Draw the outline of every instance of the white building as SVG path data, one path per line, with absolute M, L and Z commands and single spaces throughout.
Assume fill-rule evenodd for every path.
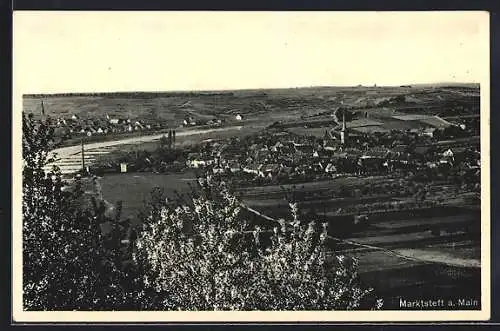
M 331 163 L 330 163 L 326 166 L 325 171 L 325 172 L 329 173 L 333 173 L 337 171 L 336 167 Z
M 454 154 L 453 153 L 451 150 L 452 149 L 449 149 L 444 152 L 443 153 L 443 157 L 453 157 Z

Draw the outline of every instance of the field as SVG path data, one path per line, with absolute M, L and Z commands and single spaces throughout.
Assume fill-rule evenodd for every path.
M 441 209 L 441 216 L 433 210 L 388 213 L 374 217 L 367 226 L 352 231 L 345 235 L 348 241 L 352 241 L 369 247 L 345 244 L 334 240 L 329 244 L 338 253 L 359 257 L 360 274 L 361 280 L 366 284 L 376 288 L 376 293 L 385 298 L 385 309 L 399 309 L 399 297 L 431 298 L 440 296 L 453 297 L 453 289 L 460 288 L 460 296 L 466 295 L 472 298 L 478 298 L 480 279 L 477 264 L 480 259 L 480 246 L 476 238 L 463 235 L 462 228 L 466 226 L 478 229 L 481 220 L 476 212 L 459 208 Z M 135 218 L 136 211 L 143 207 L 144 201 L 149 199 L 149 194 L 153 187 L 162 187 L 168 196 L 172 196 L 175 190 L 184 193 L 190 192 L 189 183 L 193 183 L 195 173 L 175 174 L 129 174 L 106 175 L 100 180 L 103 197 L 111 202 L 122 200 L 124 204 L 123 216 Z M 276 194 L 280 189 L 275 187 L 248 189 L 245 194 L 258 193 L 263 195 Z M 305 189 L 323 188 L 331 186 L 330 182 L 304 184 Z M 343 226 L 332 217 L 329 227 L 333 229 Z M 352 183 L 358 179 L 344 179 L 341 183 Z M 254 204 L 254 208 L 264 211 L 268 209 L 260 207 Z M 382 249 L 389 249 L 397 255 L 387 253 Z M 286 202 L 282 200 L 282 212 L 286 207 Z M 439 235 L 433 234 L 436 230 L 443 233 Z M 339 231 L 328 231 L 334 235 Z M 467 283 L 466 290 L 461 288 Z M 372 246 L 381 247 L 373 250 Z
M 230 124 L 236 122 L 235 115 L 240 113 L 245 121 L 258 121 L 269 124 L 279 121 L 291 121 L 329 110 L 333 110 L 341 105 L 356 108 L 360 112 L 367 112 L 370 116 L 391 115 L 398 109 L 404 113 L 414 113 L 427 114 L 431 112 L 438 112 L 440 116 L 449 116 L 462 115 L 463 111 L 478 113 L 479 100 L 477 87 L 442 87 L 415 86 L 411 88 L 395 87 L 361 87 L 323 87 L 226 91 L 222 92 L 187 92 L 131 93 L 52 95 L 24 95 L 23 100 L 23 111 L 40 115 L 42 98 L 44 103 L 45 113 L 52 116 L 68 118 L 75 114 L 84 119 L 104 118 L 107 114 L 111 117 L 127 117 L 133 119 L 153 118 L 169 126 L 179 126 L 187 115 L 205 121 L 214 118 L 223 118 Z M 467 109 L 459 111 L 450 110 L 451 105 L 457 102 L 465 103 Z M 404 96 L 406 101 L 397 103 L 389 100 L 397 96 Z
M 150 200 L 150 194 L 154 187 L 159 187 L 163 189 L 167 197 L 174 197 L 174 191 L 181 193 L 186 193 L 190 192 L 190 184 L 194 184 L 196 177 L 194 172 L 188 172 L 181 174 L 159 174 L 143 173 L 113 174 L 103 176 L 100 180 L 103 198 L 114 204 L 119 201 L 123 201 L 123 216 L 135 218 L 136 213 L 145 206 L 145 202 Z

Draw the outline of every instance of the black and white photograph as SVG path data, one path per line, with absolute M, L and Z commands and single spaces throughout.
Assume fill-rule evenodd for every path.
M 13 17 L 13 283 L 13 319 L 20 322 L 124 322 L 379 321 L 486 320 L 490 317 L 489 17 L 487 12 L 285 12 L 160 11 L 155 12 L 69 11 L 16 11 Z

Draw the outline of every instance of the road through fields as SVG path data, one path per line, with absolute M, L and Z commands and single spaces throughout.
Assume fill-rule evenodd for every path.
M 162 133 L 160 134 L 134 137 L 130 137 L 117 140 L 91 143 L 84 145 L 84 154 L 85 164 L 88 166 L 92 165 L 95 161 L 97 156 L 107 154 L 117 149 L 126 145 L 136 145 L 157 140 L 166 134 Z M 56 156 L 56 161 L 46 166 L 45 169 L 48 170 L 52 168 L 53 165 L 58 166 L 63 174 L 69 174 L 77 172 L 81 169 L 81 145 L 74 146 L 62 147 L 52 151 Z M 236 133 L 241 130 L 244 126 L 232 126 L 228 127 L 207 129 L 200 129 L 177 132 L 175 136 L 180 138 L 190 136 L 201 135 L 209 133 L 233 131 Z

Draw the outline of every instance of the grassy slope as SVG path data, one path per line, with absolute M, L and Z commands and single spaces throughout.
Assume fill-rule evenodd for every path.
M 168 93 L 135 93 L 107 95 L 59 96 L 38 96 L 28 95 L 23 97 L 23 111 L 40 115 L 41 109 L 41 101 L 43 97 L 46 114 L 56 116 L 69 117 L 73 114 L 77 114 L 82 118 L 103 118 L 107 114 L 112 117 L 149 118 L 156 112 L 159 121 L 163 121 L 168 125 L 179 126 L 187 114 L 201 120 L 205 120 L 216 117 L 221 117 L 234 122 L 236 113 L 243 114 L 244 119 L 258 119 L 268 123 L 279 120 L 288 120 L 295 119 L 339 106 L 342 100 L 345 104 L 368 105 L 382 99 L 402 94 L 421 100 L 424 95 L 426 104 L 432 103 L 437 104 L 443 99 L 457 98 L 457 95 L 439 89 L 428 94 L 425 88 L 416 87 L 411 89 L 395 87 L 315 87 L 311 88 L 277 89 L 267 90 L 250 90 L 228 91 L 233 94 L 210 95 L 195 93 L 191 95 Z

